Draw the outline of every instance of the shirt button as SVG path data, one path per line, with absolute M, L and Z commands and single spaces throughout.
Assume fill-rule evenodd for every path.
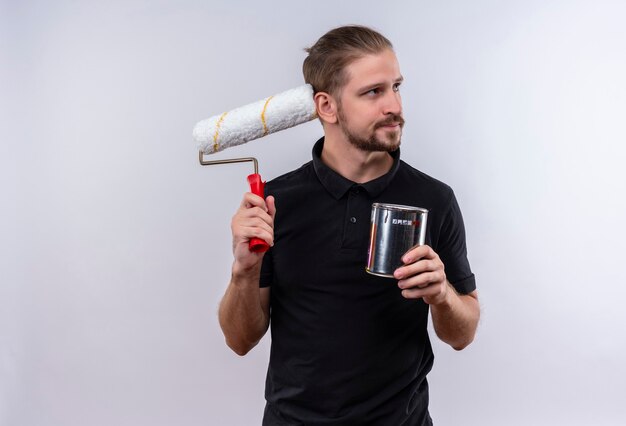
M 357 221 L 356 217 L 351 217 L 350 220 L 351 223 L 356 223 Z

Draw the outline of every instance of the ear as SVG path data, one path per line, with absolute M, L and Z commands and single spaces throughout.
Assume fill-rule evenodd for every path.
M 337 122 L 337 104 L 333 97 L 329 94 L 325 92 L 317 92 L 314 96 L 314 100 L 317 114 L 320 119 L 325 123 L 333 124 Z

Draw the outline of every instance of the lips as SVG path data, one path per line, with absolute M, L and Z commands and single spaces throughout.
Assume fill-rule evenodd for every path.
M 404 119 L 400 116 L 395 116 L 376 124 L 375 128 L 382 128 L 380 127 L 392 129 L 398 127 L 402 127 L 404 124 Z
M 401 128 L 403 124 L 404 123 L 394 122 L 396 123 L 378 124 L 376 127 L 376 129 L 380 128 L 388 130 L 396 130 Z

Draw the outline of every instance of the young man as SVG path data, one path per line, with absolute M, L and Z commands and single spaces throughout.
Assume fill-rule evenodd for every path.
M 266 384 L 265 425 L 429 425 L 427 375 L 434 361 L 427 329 L 429 309 L 437 336 L 459 351 L 473 340 L 480 314 L 474 278 L 467 259 L 463 221 L 454 194 L 448 186 L 412 168 L 398 158 L 404 120 L 399 89 L 403 79 L 391 43 L 379 33 L 361 26 L 338 27 L 321 37 L 308 51 L 303 67 L 305 80 L 314 87 L 316 108 L 325 133 L 313 148 L 313 161 L 266 184 L 266 200 L 247 192 L 232 222 L 234 260 L 232 278 L 220 306 L 219 319 L 228 346 L 241 356 L 254 347 L 266 332 L 271 321 L 272 346 Z M 376 202 L 410 205 L 429 209 L 426 245 L 411 249 L 403 258 L 404 265 L 395 271 L 395 280 L 365 273 L 371 205 Z M 248 251 L 248 241 L 253 237 L 263 238 L 273 247 L 264 255 Z

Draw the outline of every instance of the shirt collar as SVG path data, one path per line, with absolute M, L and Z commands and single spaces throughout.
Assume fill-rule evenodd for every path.
M 358 184 L 344 177 L 323 163 L 321 156 L 325 137 L 321 137 L 315 144 L 312 151 L 313 165 L 318 178 L 323 185 L 335 199 L 339 199 L 350 189 L 354 187 L 361 187 L 372 197 L 376 197 L 388 186 L 398 170 L 400 162 L 400 149 L 390 153 L 393 159 L 393 164 L 389 172 L 375 179 L 362 184 Z

